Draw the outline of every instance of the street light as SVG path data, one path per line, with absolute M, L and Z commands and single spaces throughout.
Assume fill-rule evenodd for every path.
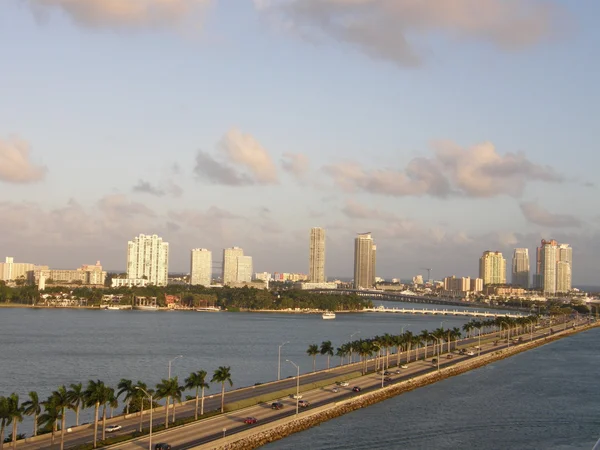
M 171 369 L 172 361 L 173 363 L 176 359 L 184 357 L 182 356 L 184 355 L 179 355 L 174 358 L 170 360 L 169 359 L 168 368 L 168 378 L 170 381 L 171 377 Z
M 287 359 L 286 358 L 286 362 L 288 362 L 295 366 L 297 370 L 297 374 L 296 393 L 296 416 L 298 415 L 299 407 L 299 366 L 292 361 Z
M 350 363 L 353 363 L 353 356 L 352 339 L 355 334 L 360 334 L 360 331 L 356 331 L 350 335 L 350 341 L 351 345 L 350 350 Z
M 281 355 L 281 348 L 285 345 L 289 343 L 289 341 L 287 341 L 278 346 L 278 374 L 277 379 L 279 382 L 280 378 L 280 369 L 281 363 L 280 365 Z
M 438 351 L 437 366 L 437 370 L 439 374 L 440 371 L 440 357 L 439 346 L 436 345 L 436 347 Z M 440 339 L 432 335 L 430 336 L 438 342 L 439 345 Z
M 149 397 L 150 403 L 150 409 L 149 430 L 149 445 L 147 449 L 152 450 L 152 435 L 153 413 L 153 395 L 152 395 L 147 392 L 143 388 L 136 386 L 135 389 L 139 390 Z M 143 401 L 142 399 L 142 403 L 143 405 Z

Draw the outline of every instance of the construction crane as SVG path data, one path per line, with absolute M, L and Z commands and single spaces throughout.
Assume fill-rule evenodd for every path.
M 430 268 L 419 268 L 422 270 L 426 270 L 428 273 L 428 281 L 432 280 L 431 279 L 431 275 L 432 269 Z

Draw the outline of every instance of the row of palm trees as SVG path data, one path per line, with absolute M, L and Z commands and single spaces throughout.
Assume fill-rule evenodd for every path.
M 471 337 L 473 330 L 480 330 L 482 334 L 488 333 L 494 331 L 502 332 L 503 329 L 509 330 L 514 328 L 521 333 L 528 327 L 534 327 L 538 322 L 540 317 L 534 315 L 515 318 L 507 317 L 499 317 L 481 320 L 473 320 L 463 325 L 462 329 L 466 332 L 467 337 Z
M 140 433 L 142 429 L 144 405 L 148 408 L 157 407 L 153 399 L 165 399 L 165 428 L 169 427 L 169 407 L 173 404 L 171 422 L 175 422 L 175 404 L 181 402 L 184 391 L 188 389 L 195 390 L 195 412 L 194 419 L 198 420 L 198 411 L 200 405 L 200 415 L 204 415 L 204 390 L 210 387 L 207 381 L 208 373 L 202 369 L 190 374 L 181 386 L 177 377 L 164 379 L 156 385 L 156 389 L 150 389 L 144 382 L 121 379 L 117 386 L 117 391 L 100 380 L 89 380 L 85 389 L 82 383 L 72 384 L 68 388 L 64 385 L 53 391 L 46 400 L 41 401 L 37 392 L 30 392 L 28 401 L 20 403 L 18 394 L 14 393 L 7 397 L 0 396 L 0 450 L 3 450 L 5 430 L 7 426 L 12 425 L 12 448 L 16 449 L 18 423 L 22 422 L 24 415 L 33 416 L 33 436 L 37 436 L 39 427 L 45 432 L 52 432 L 51 443 L 55 443 L 55 436 L 60 427 L 60 449 L 64 450 L 64 435 L 66 427 L 66 410 L 74 410 L 76 426 L 79 425 L 80 411 L 84 408 L 94 408 L 94 426 L 93 447 L 97 446 L 98 427 L 101 413 L 102 427 L 102 442 L 106 439 L 107 408 L 112 418 L 113 410 L 119 406 L 118 400 L 120 396 L 125 405 L 125 414 L 129 414 L 132 406 L 140 413 Z M 221 383 L 221 412 L 224 411 L 225 384 L 233 385 L 229 366 L 221 366 L 213 372 L 211 382 Z

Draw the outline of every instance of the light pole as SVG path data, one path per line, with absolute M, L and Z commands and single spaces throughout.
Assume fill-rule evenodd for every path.
M 350 351 L 350 363 L 353 363 L 353 356 L 352 339 L 355 334 L 360 334 L 360 331 L 356 331 L 350 335 L 350 344 L 351 342 Z
M 171 369 L 172 361 L 173 363 L 176 359 L 184 357 L 182 356 L 184 355 L 179 355 L 174 358 L 170 360 L 169 359 L 168 368 L 168 378 L 170 381 L 171 377 Z
M 278 372 L 277 379 L 279 382 L 280 378 L 280 369 L 281 363 L 280 365 L 281 359 L 281 348 L 285 345 L 289 343 L 289 341 L 284 342 L 278 346 Z
M 149 429 L 149 443 L 148 450 L 152 450 L 152 436 L 153 414 L 153 395 L 152 395 L 147 392 L 143 388 L 136 386 L 134 389 L 139 390 L 149 397 L 150 403 L 150 408 Z M 143 404 L 143 399 L 142 402 Z
M 430 336 L 437 341 L 438 345 L 436 345 L 436 347 L 438 351 L 437 366 L 437 370 L 439 374 L 440 370 L 440 357 L 439 346 L 440 339 L 432 335 Z
M 295 366 L 297 370 L 297 374 L 296 393 L 296 416 L 298 415 L 299 407 L 299 366 L 292 361 L 286 359 L 286 362 L 288 362 Z

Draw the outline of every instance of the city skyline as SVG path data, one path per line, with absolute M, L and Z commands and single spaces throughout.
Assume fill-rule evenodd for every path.
M 599 198 L 595 181 L 597 162 L 594 106 L 599 101 L 595 78 L 600 62 L 593 58 L 600 36 L 594 20 L 600 13 L 598 1 L 565 2 L 561 0 L 485 1 L 422 2 L 373 0 L 367 9 L 350 0 L 294 0 L 298 8 L 285 8 L 282 1 L 146 0 L 143 7 L 116 11 L 114 2 L 75 0 L 0 1 L 0 49 L 12 68 L 0 74 L 0 214 L 0 249 L 17 260 L 70 269 L 98 259 L 108 271 L 123 271 L 123 242 L 140 233 L 157 234 L 170 243 L 170 271 L 189 272 L 191 248 L 221 249 L 238 244 L 252 257 L 255 270 L 306 273 L 309 257 L 305 233 L 316 224 L 327 230 L 327 278 L 352 277 L 354 233 L 369 229 L 377 239 L 377 276 L 410 278 L 429 266 L 438 280 L 449 274 L 478 276 L 477 261 L 484 249 L 497 249 L 509 258 L 515 248 L 528 248 L 532 260 L 539 240 L 551 236 L 559 242 L 568 242 L 577 254 L 572 285 L 595 285 L 600 243 Z M 556 268 L 566 281 L 569 269 L 563 264 Z M 364 33 L 346 27 L 349 17 Z

